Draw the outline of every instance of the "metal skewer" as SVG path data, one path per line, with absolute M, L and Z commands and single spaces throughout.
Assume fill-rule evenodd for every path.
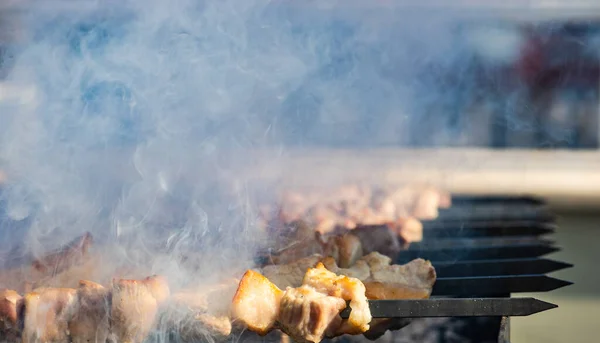
M 372 318 L 411 318 L 434 317 L 478 317 L 483 316 L 487 317 L 500 316 L 526 316 L 558 307 L 559 306 L 533 298 L 473 298 L 469 299 L 431 299 L 409 300 L 370 300 L 369 305 L 371 312 Z M 342 318 L 347 318 L 351 310 L 348 306 L 341 314 Z

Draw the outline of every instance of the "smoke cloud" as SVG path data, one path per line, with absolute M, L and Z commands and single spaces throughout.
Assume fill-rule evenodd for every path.
M 4 82 L 31 90 L 26 98 L 2 104 L 0 157 L 9 179 L 2 193 L 5 220 L 10 223 L 2 233 L 4 250 L 20 245 L 20 254 L 37 256 L 89 230 L 100 244 L 113 245 L 112 257 L 149 266 L 153 271 L 186 282 L 179 265 L 182 256 L 213 255 L 210 259 L 198 258 L 197 274 L 209 275 L 234 263 L 249 264 L 256 246 L 265 239 L 255 227 L 255 198 L 239 170 L 252 161 L 249 152 L 266 147 L 282 151 L 290 147 L 327 146 L 357 147 L 408 144 L 408 131 L 435 142 L 446 138 L 430 134 L 432 122 L 450 132 L 458 123 L 450 116 L 431 115 L 434 109 L 452 109 L 476 88 L 470 72 L 476 54 L 472 45 L 485 40 L 478 36 L 467 40 L 460 32 L 459 10 L 436 11 L 426 7 L 391 6 L 386 0 L 347 5 L 342 1 L 132 1 L 110 2 L 75 2 L 29 8 L 19 14 L 27 40 L 15 50 L 15 60 Z M 508 37 L 506 46 L 517 47 Z M 502 56 L 511 55 L 503 48 Z

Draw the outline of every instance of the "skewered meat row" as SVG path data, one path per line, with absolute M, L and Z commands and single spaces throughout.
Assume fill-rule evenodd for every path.
M 263 274 L 250 270 L 244 275 L 233 301 L 232 315 L 241 321 L 251 330 L 263 335 L 276 328 L 280 329 L 297 341 L 317 342 L 326 337 L 334 337 L 344 334 L 358 334 L 365 333 L 366 337 L 374 339 L 385 333 L 388 329 L 399 328 L 406 325 L 406 321 L 397 319 L 371 320 L 367 299 L 394 299 L 429 298 L 436 277 L 434 269 L 430 263 L 421 259 L 415 260 L 404 266 L 391 265 L 391 260 L 386 256 L 373 252 L 359 260 L 353 267 L 346 269 L 339 268 L 332 257 L 324 258 L 316 255 L 288 265 L 276 265 L 263 268 Z M 308 268 L 301 282 L 289 277 L 286 273 L 297 275 L 304 265 L 318 260 L 313 268 Z M 341 299 L 350 301 L 351 312 L 348 321 L 343 321 L 338 315 L 345 306 Z
M 324 337 L 333 337 L 345 334 L 359 334 L 368 332 L 371 319 L 367 299 L 374 299 L 404 296 L 406 291 L 393 291 L 394 284 L 385 284 L 386 271 L 394 275 L 402 270 L 406 272 L 412 267 L 385 266 L 386 258 L 372 254 L 364 257 L 364 261 L 370 261 L 373 270 L 364 282 L 356 278 L 337 274 L 329 270 L 320 262 L 313 268 L 308 269 L 300 286 L 281 289 L 258 272 L 249 269 L 238 284 L 230 281 L 208 289 L 182 292 L 171 295 L 167 281 L 158 275 L 141 280 L 113 280 L 110 289 L 89 281 L 80 281 L 79 289 L 46 287 L 35 289 L 22 297 L 12 290 L 0 291 L 0 336 L 9 342 L 16 342 L 20 335 L 22 342 L 105 342 L 108 338 L 118 342 L 141 342 L 161 325 L 177 331 L 182 339 L 192 340 L 203 333 L 223 338 L 229 336 L 233 327 L 231 318 L 258 333 L 265 334 L 276 327 L 297 340 L 318 342 Z M 420 283 L 429 285 L 429 290 L 423 290 L 423 296 L 428 296 L 435 279 L 435 273 L 429 263 L 426 278 L 413 283 L 413 287 L 418 287 Z M 346 306 L 346 301 L 350 301 L 351 312 L 348 320 L 342 320 L 339 314 Z M 428 265 L 423 261 L 412 261 L 414 265 Z M 235 288 L 235 296 L 228 297 Z M 226 300 L 234 298 L 231 304 Z
M 330 232 L 337 227 L 342 227 L 350 229 L 363 225 L 379 225 L 394 224 L 399 220 L 406 218 L 427 219 L 435 219 L 438 215 L 438 208 L 448 208 L 451 203 L 449 194 L 432 187 L 426 186 L 414 185 L 397 188 L 380 188 L 357 184 L 344 186 L 334 190 L 306 191 L 287 191 L 282 194 L 279 206 L 265 205 L 262 212 L 262 218 L 266 226 L 278 223 L 289 223 L 299 220 L 305 220 L 315 226 L 316 230 L 322 233 Z
M 347 333 L 373 335 L 377 329 L 383 334 L 391 325 L 382 325 L 382 320 L 369 320 L 365 299 L 416 298 L 429 296 L 436 274 L 428 262 L 417 260 L 403 266 L 391 266 L 390 259 L 377 253 L 372 253 L 361 258 L 348 269 L 339 268 L 332 257 L 319 257 L 314 266 L 309 267 L 299 287 L 295 284 L 285 285 L 281 278 L 273 277 L 284 288 L 284 292 L 265 277 L 247 277 L 261 274 L 249 270 L 241 281 L 231 279 L 219 284 L 194 290 L 183 291 L 170 295 L 169 286 L 164 278 L 156 276 L 140 280 L 113 280 L 109 289 L 89 281 L 80 281 L 78 289 L 44 287 L 35 289 L 21 297 L 17 292 L 6 290 L 0 292 L 0 336 L 10 342 L 17 341 L 20 335 L 23 342 L 105 342 L 107 338 L 122 342 L 141 342 L 158 326 L 176 331 L 184 341 L 193 341 L 206 334 L 223 339 L 229 336 L 236 323 L 231 321 L 231 313 L 234 319 L 247 318 L 246 322 L 238 320 L 237 324 L 260 320 L 251 329 L 264 334 L 276 326 L 294 338 L 314 341 L 322 335 L 332 337 Z M 353 309 L 350 320 L 342 321 L 338 314 L 346 305 L 347 299 Z M 264 301 L 264 306 L 243 305 L 239 295 Z M 265 267 L 285 269 L 286 264 Z M 312 323 L 309 329 L 299 323 Z M 307 305 L 302 299 L 312 299 Z M 270 318 L 276 321 L 263 322 Z M 234 298 L 232 303 L 226 300 Z
M 280 329 L 296 341 L 319 342 L 326 336 L 332 337 L 347 333 L 352 334 L 359 334 L 368 330 L 371 317 L 364 286 L 358 279 L 337 275 L 327 270 L 321 263 L 315 268 L 308 269 L 304 278 L 303 285 L 294 288 L 288 287 L 283 291 L 265 277 L 257 272 L 251 270 L 246 272 L 234 297 L 232 304 L 232 316 L 241 322 L 251 330 L 263 335 L 276 328 Z M 347 321 L 342 320 L 339 314 L 346 306 L 346 301 L 350 301 L 351 313 Z
M 275 250 L 286 250 L 286 253 L 279 257 L 279 261 L 273 259 L 272 264 L 284 263 L 318 252 L 318 244 L 306 242 L 317 232 L 317 242 L 320 235 L 339 235 L 348 232 L 356 233 L 367 252 L 380 251 L 391 257 L 412 242 L 421 241 L 423 236 L 423 225 L 419 219 L 433 219 L 437 217 L 439 208 L 448 208 L 451 202 L 449 195 L 432 187 L 420 186 L 410 186 L 397 189 L 391 188 L 387 189 L 357 185 L 348 185 L 334 191 L 294 192 L 288 191 L 282 195 L 278 206 L 262 206 L 261 221 L 268 233 L 280 239 L 273 244 Z M 390 245 L 381 247 L 381 238 Z M 396 238 L 390 239 L 391 234 Z
M 111 289 L 106 289 L 101 285 L 88 281 L 81 281 L 78 289 L 66 288 L 38 288 L 21 297 L 13 291 L 5 290 L 1 292 L 2 308 L 0 320 L 3 324 L 0 334 L 7 342 L 16 342 L 20 336 L 23 343 L 42 342 L 105 342 L 110 338 L 117 342 L 142 342 L 155 327 L 157 315 L 161 306 L 169 296 L 169 288 L 164 279 L 156 275 L 143 280 L 114 280 Z
M 350 266 L 363 254 L 362 245 L 359 239 L 356 235 L 348 234 L 343 234 L 324 236 L 319 233 L 314 231 L 306 222 L 298 221 L 289 226 L 289 230 L 286 230 L 285 235 L 279 236 L 277 241 L 272 242 L 270 251 L 263 253 L 267 264 L 285 264 L 313 254 L 319 254 L 334 257 L 341 266 Z
M 29 268 L 15 268 L 3 277 L 0 286 L 12 285 L 25 294 L 22 298 L 17 292 L 6 290 L 0 293 L 0 337 L 13 342 L 20 336 L 23 342 L 104 342 L 108 339 L 124 342 L 141 342 L 158 326 L 176 331 L 183 340 L 193 341 L 206 334 L 216 338 L 227 338 L 235 326 L 231 319 L 236 298 L 245 283 L 234 279 L 215 286 L 171 294 L 166 279 L 156 276 L 140 280 L 113 279 L 108 288 L 90 281 L 80 281 L 76 288 L 60 288 L 48 286 L 73 286 L 73 280 L 89 278 L 98 279 L 95 261 L 87 256 L 93 238 L 86 234 L 64 248 L 32 263 Z M 246 287 L 252 295 L 284 306 L 271 305 L 272 314 L 261 318 L 265 320 L 275 315 L 275 321 L 257 332 L 266 332 L 276 325 L 295 339 L 314 340 L 348 333 L 376 337 L 391 328 L 400 328 L 397 322 L 385 320 L 371 320 L 365 299 L 418 298 L 428 297 L 435 280 L 435 272 L 428 262 L 416 260 L 404 266 L 392 266 L 390 258 L 373 251 L 382 249 L 376 245 L 362 244 L 360 238 L 384 230 L 388 237 L 396 237 L 384 228 L 358 228 L 349 233 L 323 236 L 305 224 L 299 223 L 294 231 L 278 243 L 287 246 L 272 257 L 272 265 L 263 267 L 262 273 L 272 280 L 265 278 L 263 290 Z M 354 309 L 349 320 L 340 320 L 339 313 L 346 305 L 346 300 L 350 301 L 350 306 Z M 381 239 L 393 251 L 397 251 L 398 241 Z M 317 322 L 310 322 L 315 312 L 326 316 L 316 318 Z M 310 328 L 302 327 L 307 323 L 312 323 Z M 264 312 L 269 308 L 265 307 L 258 310 Z M 307 303 L 302 299 L 314 299 Z M 235 302 L 224 301 L 233 298 Z M 328 304 L 324 309 L 320 304 Z
M 358 279 L 365 284 L 368 299 L 421 299 L 429 297 L 436 278 L 435 270 L 429 261 L 421 259 L 416 259 L 404 265 L 392 265 L 390 258 L 376 252 L 373 252 L 362 257 L 352 266 L 348 268 L 340 268 L 332 257 L 325 257 L 316 254 L 285 265 L 273 265 L 262 267 L 261 273 L 279 288 L 284 289 L 288 287 L 300 287 L 305 279 L 306 270 L 314 268 L 321 264 L 328 270 L 334 273 Z
M 353 265 L 362 255 L 377 251 L 395 260 L 402 247 L 399 236 L 382 226 L 366 227 L 360 227 L 353 230 L 325 236 L 312 230 L 306 223 L 301 221 L 292 224 L 286 232 L 286 236 L 282 236 L 272 244 L 273 248 L 259 254 L 263 264 L 288 264 L 294 262 L 302 263 L 303 259 L 316 254 L 332 257 L 341 268 L 346 268 Z
M 68 243 L 67 245 L 42 257 L 35 259 L 25 266 L 15 266 L 11 268 L 0 271 L 0 287 L 10 288 L 19 291 L 28 291 L 36 285 L 42 283 L 48 278 L 70 269 L 85 259 L 92 244 L 93 239 L 90 233 L 86 233 L 81 236 Z

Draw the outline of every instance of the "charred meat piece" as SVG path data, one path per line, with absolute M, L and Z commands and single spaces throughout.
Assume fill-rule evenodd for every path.
M 23 299 L 16 291 L 4 289 L 0 291 L 0 337 L 3 337 L 6 342 L 16 341 L 20 334 L 19 325 L 19 316 L 22 309 Z
M 230 336 L 232 329 L 231 319 L 227 316 L 223 315 L 217 316 L 201 313 L 194 316 L 195 322 L 198 328 L 183 332 L 181 336 L 184 341 L 193 342 L 197 341 L 200 339 L 206 339 L 206 335 L 216 340 L 224 340 Z M 204 332 L 204 336 L 199 334 Z
M 105 343 L 109 336 L 110 296 L 110 290 L 96 283 L 88 281 L 82 280 L 77 290 L 76 301 L 76 306 L 72 306 L 72 311 L 68 321 L 68 327 L 70 334 L 72 343 Z
M 280 288 L 283 289 L 287 287 L 297 287 L 301 285 L 307 270 L 315 266 L 322 259 L 321 255 L 317 254 L 299 259 L 297 261 L 287 264 L 266 266 L 262 268 L 262 274 L 268 278 L 273 283 Z
M 288 287 L 284 293 L 275 285 L 262 275 L 252 270 L 247 271 L 242 279 L 232 303 L 232 315 L 234 319 L 253 331 L 263 335 L 278 327 L 297 341 L 316 342 L 320 341 L 324 336 L 333 337 L 344 334 L 360 334 L 367 330 L 371 317 L 370 311 L 365 294 L 365 289 L 360 280 L 337 275 L 327 270 L 320 262 L 316 268 L 307 269 L 304 279 L 304 284 L 296 288 Z M 338 313 L 346 307 L 346 301 L 350 302 L 352 309 L 350 317 L 347 321 L 342 320 Z
M 414 260 L 404 265 L 390 265 L 391 261 L 389 257 L 373 252 L 360 260 L 353 266 L 347 269 L 339 268 L 331 258 L 323 258 L 323 263 L 331 272 L 355 277 L 363 281 L 368 299 L 402 299 L 429 298 L 436 278 L 434 269 L 429 262 L 421 259 Z M 393 318 L 389 319 L 375 319 L 371 321 L 369 330 L 363 334 L 367 339 L 376 340 L 390 330 L 398 330 L 410 324 L 410 320 L 401 318 Z
M 161 323 L 178 334 L 182 341 L 201 341 L 205 339 L 207 335 L 218 341 L 224 340 L 231 334 L 232 328 L 232 324 L 229 315 L 231 305 L 229 300 L 233 298 L 239 283 L 238 279 L 230 279 L 209 287 L 203 287 L 174 294 L 170 299 L 168 309 L 163 313 Z
M 92 237 L 88 232 L 84 235 L 79 237 L 63 248 L 57 251 L 51 253 L 30 263 L 25 263 L 21 266 L 16 266 L 12 268 L 0 271 L 0 287 L 12 289 L 21 293 L 25 293 L 37 288 L 44 286 L 52 286 L 47 281 L 57 275 L 70 271 L 76 266 L 81 265 L 86 259 L 88 250 L 92 243 Z M 61 287 L 69 287 L 72 285 L 64 285 L 59 283 Z M 75 286 L 78 279 L 80 278 L 70 279 L 75 282 Z
M 373 252 L 363 257 L 353 266 L 349 268 L 340 268 L 333 259 L 329 258 L 322 259 L 322 264 L 325 268 L 333 273 L 351 276 L 358 279 L 363 282 L 366 288 L 367 298 L 372 300 L 385 299 L 421 299 L 429 297 L 436 279 L 435 269 L 430 262 L 422 259 L 416 259 L 403 265 L 391 265 L 391 259 L 377 252 Z
M 229 314 L 230 307 L 228 301 L 223 301 L 223 299 L 232 299 L 238 287 L 240 280 L 235 278 L 231 278 L 219 282 L 213 285 L 184 290 L 176 293 L 172 295 L 169 302 L 172 304 L 183 305 L 187 308 L 199 312 L 204 312 L 216 315 L 225 315 Z
M 406 248 L 409 243 L 414 242 L 420 242 L 423 237 L 423 225 L 421 221 L 413 217 L 399 217 L 397 221 L 387 226 L 394 232 L 402 239 L 403 247 Z
M 438 209 L 450 207 L 451 200 L 449 194 L 430 186 L 422 185 L 412 185 L 400 187 L 391 187 L 383 188 L 358 185 L 345 185 L 335 190 L 305 191 L 288 191 L 282 196 L 278 207 L 266 206 L 262 212 L 262 221 L 268 226 L 278 228 L 283 231 L 285 224 L 300 220 L 305 220 L 317 231 L 323 234 L 330 233 L 340 227 L 350 230 L 360 226 L 394 224 L 403 218 L 426 219 L 435 219 L 438 215 Z M 403 238 L 408 242 L 420 237 L 409 233 Z
M 323 255 L 333 257 L 341 268 L 346 268 L 353 265 L 357 260 L 363 256 L 363 249 L 361 241 L 356 235 L 349 233 L 345 233 L 345 234 L 329 237 L 324 244 Z
M 111 318 L 110 322 L 112 334 L 117 342 L 130 343 L 139 343 L 144 340 L 155 326 L 157 321 L 157 315 L 161 306 L 170 295 L 169 287 L 165 279 L 159 276 L 154 276 L 141 280 L 113 280 L 112 289 Z
M 240 282 L 237 290 L 232 302 L 231 314 L 233 319 L 241 323 L 252 331 L 264 336 L 275 327 L 280 307 L 281 299 L 283 295 L 283 291 L 261 274 L 252 270 L 248 270 L 244 275 Z
M 369 278 L 371 274 L 370 268 L 366 261 L 362 260 L 358 260 L 354 265 L 348 268 L 340 268 L 334 259 L 330 257 L 325 257 L 321 261 L 326 268 L 332 272 L 339 275 L 344 275 L 350 277 L 356 278 L 360 280 L 365 280 Z
M 375 251 L 395 259 L 400 251 L 408 247 L 409 243 L 421 241 L 423 236 L 423 225 L 418 219 L 410 217 L 402 217 L 393 222 L 386 225 L 360 226 L 350 232 L 355 236 L 358 237 L 362 245 L 364 254 L 367 254 Z
M 263 255 L 268 264 L 287 264 L 295 262 L 302 258 L 308 257 L 317 254 L 325 256 L 331 256 L 335 258 L 337 263 L 342 266 L 349 266 L 355 263 L 363 254 L 363 248 L 360 239 L 351 233 L 343 232 L 344 233 L 328 236 L 323 236 L 309 227 L 305 222 L 300 226 L 305 228 L 296 235 L 290 235 L 286 239 L 279 242 L 280 247 L 273 253 Z
M 278 318 L 278 327 L 296 342 L 309 342 L 318 343 L 326 336 L 333 336 L 341 325 L 342 320 L 338 313 L 346 307 L 346 303 L 342 298 L 331 296 L 318 292 L 312 287 L 306 285 L 296 288 L 289 288 L 284 292 L 281 302 Z
M 367 297 L 370 299 L 402 299 L 429 298 L 436 279 L 435 271 L 431 263 L 422 259 L 416 259 L 404 265 L 390 265 L 391 261 L 388 257 L 375 252 L 364 257 L 364 260 L 369 264 L 371 271 L 371 277 L 364 282 L 367 289 Z M 372 321 L 370 330 L 363 335 L 368 339 L 375 340 L 382 336 L 388 331 L 398 330 L 410 324 L 411 320 L 402 318 L 392 318 L 388 319 L 376 319 Z
M 348 319 L 349 331 L 343 333 L 355 334 L 364 332 L 369 329 L 369 324 L 372 319 L 367 299 L 365 286 L 360 280 L 342 275 L 338 275 L 326 269 L 322 263 L 318 263 L 316 267 L 308 270 L 303 280 L 303 284 L 308 285 L 325 294 L 337 297 L 350 302 L 350 306 L 352 310 Z
M 395 258 L 402 249 L 401 243 L 398 234 L 386 226 L 370 226 L 368 227 L 359 227 L 352 231 L 352 234 L 359 238 L 361 242 L 363 253 L 368 254 L 376 251 L 392 258 Z
M 435 269 L 430 262 L 422 259 L 416 259 L 404 265 L 391 265 L 391 258 L 374 252 L 362 258 L 369 265 L 371 272 L 371 276 L 367 279 L 363 281 L 367 290 L 367 297 L 374 300 L 379 299 L 421 299 L 429 297 L 436 279 Z
M 68 268 L 72 265 L 81 261 L 88 251 L 93 241 L 91 233 L 86 233 L 80 237 L 79 237 L 57 251 L 49 254 L 42 258 L 33 261 L 32 266 L 38 271 L 42 273 L 49 273 L 47 272 L 58 273 Z
M 24 298 L 24 327 L 22 333 L 22 342 L 32 343 L 35 342 L 45 342 L 70 343 L 68 324 L 68 318 L 72 306 L 76 306 L 76 290 L 67 288 L 41 288 L 26 294 Z
M 167 330 L 177 335 L 179 339 L 176 341 L 191 342 L 202 341 L 209 337 L 216 341 L 222 341 L 228 338 L 232 331 L 232 322 L 228 315 L 217 315 L 201 312 L 197 312 L 191 309 L 187 309 L 182 306 L 178 306 L 167 311 L 161 317 L 159 330 L 167 332 Z
M 366 288 L 366 294 L 369 299 L 417 299 L 426 298 L 430 295 L 436 279 L 436 273 L 431 263 L 422 259 L 416 259 L 404 265 L 391 265 L 392 260 L 388 257 L 377 252 L 372 252 L 358 260 L 354 265 L 348 268 L 340 268 L 334 258 L 315 255 L 307 257 L 286 265 L 274 265 L 263 267 L 262 272 L 265 276 L 281 289 L 288 287 L 298 287 L 304 283 L 307 270 L 317 267 L 320 263 L 328 270 L 333 273 L 358 279 L 363 282 Z

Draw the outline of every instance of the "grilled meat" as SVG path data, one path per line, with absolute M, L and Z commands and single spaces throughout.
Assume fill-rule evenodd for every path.
M 436 279 L 435 271 L 431 263 L 421 259 L 414 260 L 404 265 L 392 265 L 389 257 L 374 252 L 364 257 L 353 266 L 347 269 L 339 268 L 331 258 L 326 258 L 322 261 L 326 268 L 337 274 L 341 274 L 355 277 L 361 280 L 365 284 L 367 298 L 372 300 L 381 299 L 420 299 L 429 297 Z M 411 320 L 402 318 L 391 318 L 389 319 L 375 319 L 371 321 L 369 330 L 364 333 L 365 337 L 371 340 L 376 340 L 390 330 L 398 330 L 409 324 Z
M 45 256 L 35 260 L 30 263 L 0 271 L 0 287 L 12 289 L 18 292 L 26 292 L 43 285 L 47 285 L 45 281 L 61 273 L 70 271 L 75 267 L 82 264 L 87 258 L 88 251 L 92 243 L 92 237 L 88 232 L 82 236 L 75 239 L 64 247 Z M 75 283 L 80 278 L 75 278 Z M 60 285 L 64 287 L 68 285 Z
M 76 301 L 76 306 L 72 307 L 70 315 L 68 317 L 68 328 L 72 343 L 104 343 L 108 339 L 110 330 L 109 323 L 110 311 L 110 290 L 99 284 L 93 282 L 82 280 L 77 290 Z
M 280 311 L 278 317 L 278 327 L 296 342 L 311 342 L 318 343 L 326 336 L 333 337 L 337 330 L 342 325 L 342 320 L 338 313 L 346 307 L 346 303 L 342 298 L 334 296 L 330 296 L 317 291 L 312 287 L 306 285 L 296 288 L 289 288 L 285 291 L 281 300 Z
M 391 258 L 374 252 L 362 258 L 370 266 L 371 276 L 367 279 L 363 280 L 367 289 L 367 298 L 372 299 L 420 299 L 429 297 L 436 279 L 435 269 L 430 262 L 422 259 L 416 259 L 404 265 L 391 265 Z
M 325 256 L 330 256 L 334 258 L 339 265 L 344 268 L 354 265 L 359 258 L 363 256 L 363 250 L 361 240 L 355 235 L 346 232 L 345 234 L 333 236 L 328 238 L 326 247 L 323 254 Z
M 321 261 L 322 257 L 321 255 L 315 254 L 313 255 L 299 259 L 291 263 L 282 265 L 276 265 L 266 266 L 262 268 L 262 272 L 269 280 L 280 288 L 284 289 L 289 286 L 296 287 L 301 285 L 305 274 L 308 269 L 314 267 L 317 263 Z
M 117 342 L 132 343 L 141 343 L 148 335 L 156 323 L 159 309 L 170 295 L 169 287 L 165 279 L 159 276 L 154 276 L 141 280 L 113 280 L 112 289 L 111 320 L 111 330 Z
M 25 295 L 24 300 L 24 325 L 22 333 L 22 342 L 30 343 L 37 342 L 42 342 L 69 343 L 68 315 L 76 302 L 76 290 L 68 288 L 39 288 Z
M 182 341 L 199 341 L 203 340 L 208 336 L 218 341 L 226 339 L 231 334 L 232 328 L 231 318 L 229 318 L 230 304 L 229 300 L 232 299 L 238 287 L 239 280 L 235 279 L 229 279 L 212 286 L 195 289 L 191 289 L 173 294 L 170 299 L 168 308 L 162 316 L 162 324 L 171 329 L 178 334 Z
M 338 266 L 334 258 L 317 255 L 307 257 L 286 265 L 273 265 L 264 267 L 262 271 L 265 276 L 281 289 L 288 287 L 298 287 L 305 282 L 306 271 L 311 268 L 315 268 L 320 264 L 333 273 L 355 278 L 363 282 L 366 288 L 366 294 L 369 299 L 419 299 L 429 297 L 436 279 L 435 270 L 429 261 L 421 259 L 416 259 L 404 265 L 392 265 L 389 257 L 375 252 L 362 257 L 352 266 L 348 268 L 342 268 Z
M 397 230 L 412 229 L 412 226 L 399 225 L 398 221 L 403 221 L 407 218 L 420 219 L 435 219 L 438 215 L 438 208 L 447 208 L 451 202 L 449 194 L 428 186 L 415 185 L 397 188 L 391 188 L 386 189 L 361 185 L 347 185 L 334 190 L 310 191 L 296 192 L 287 190 L 281 197 L 279 206 L 263 206 L 261 213 L 265 226 L 281 230 L 286 224 L 301 220 L 305 220 L 320 233 L 324 234 L 329 233 L 340 227 L 351 230 L 357 227 L 368 225 L 395 225 Z M 412 231 L 402 235 L 408 242 L 421 238 Z
M 364 286 L 359 280 L 330 272 L 320 263 L 314 268 L 309 268 L 300 287 L 288 287 L 284 292 L 262 275 L 254 271 L 248 270 L 242 279 L 232 303 L 232 314 L 234 319 L 242 323 L 251 330 L 263 335 L 275 328 L 279 328 L 296 340 L 318 342 L 326 335 L 331 337 L 344 334 L 358 334 L 368 330 L 371 317 Z M 347 322 L 343 321 L 339 315 L 340 311 L 346 307 L 345 302 L 349 300 L 352 311 Z
M 354 265 L 349 268 L 340 268 L 334 259 L 330 257 L 325 257 L 327 258 L 322 258 L 320 262 L 329 270 L 334 273 L 351 277 L 356 278 L 360 280 L 365 280 L 369 278 L 371 274 L 370 268 L 368 264 L 362 259 L 357 261 Z
M 361 256 L 363 251 L 361 242 L 359 238 L 349 233 L 342 233 L 337 235 L 327 236 L 322 236 L 319 232 L 314 230 L 305 221 L 298 221 L 289 225 L 282 236 L 275 236 L 279 238 L 272 248 L 272 253 L 266 254 L 268 262 L 274 264 L 287 264 L 298 260 L 298 259 L 317 254 L 334 257 L 339 265 L 346 266 L 350 266 Z
M 307 271 L 302 284 L 311 286 L 318 291 L 328 295 L 338 297 L 350 302 L 350 306 L 352 310 L 348 319 L 349 327 L 349 332 L 344 333 L 361 333 L 368 330 L 371 319 L 370 311 L 366 295 L 366 291 L 365 287 L 360 280 L 342 275 L 338 275 L 326 269 L 324 265 L 319 262 L 315 268 L 311 268 Z
M 376 251 L 392 258 L 395 258 L 402 249 L 401 241 L 398 233 L 386 226 L 371 226 L 369 227 L 359 227 L 352 231 L 352 235 L 358 238 L 361 243 L 363 254 L 367 254 Z
M 86 233 L 69 243 L 64 247 L 41 258 L 34 260 L 32 264 L 33 268 L 42 273 L 49 273 L 47 272 L 57 273 L 66 270 L 72 265 L 82 260 L 87 253 L 92 243 L 93 239 L 91 233 Z
M 232 302 L 231 314 L 233 319 L 241 323 L 252 331 L 264 336 L 275 327 L 280 310 L 281 299 L 283 295 L 283 291 L 274 284 L 269 281 L 266 277 L 257 272 L 249 269 L 244 275 L 240 282 L 237 290 Z
M 4 289 L 0 291 L 0 337 L 4 337 L 5 341 L 16 341 L 20 334 L 19 326 L 19 314 L 22 309 L 23 299 L 16 291 Z
M 9 337 L 15 342 L 20 334 L 24 342 L 104 342 L 111 339 L 120 342 L 142 342 L 157 325 L 179 334 L 182 341 L 202 340 L 207 334 L 214 339 L 223 340 L 230 336 L 232 328 L 240 324 L 262 335 L 278 328 L 297 341 L 315 342 L 345 334 L 363 334 L 370 339 L 378 337 L 390 329 L 397 329 L 407 325 L 407 320 L 372 320 L 366 299 L 417 298 L 429 297 L 436 274 L 428 261 L 416 260 L 402 266 L 391 265 L 389 257 L 376 253 L 372 253 L 361 258 L 350 268 L 340 268 L 333 257 L 313 256 L 311 261 L 290 265 L 268 266 L 275 278 L 279 277 L 282 290 L 259 272 L 248 270 L 240 282 L 231 279 L 213 286 L 184 291 L 171 295 L 166 281 L 158 275 L 141 280 L 114 280 L 111 289 L 89 281 L 80 281 L 79 289 L 59 288 L 39 288 L 25 295 L 22 307 L 20 297 L 15 291 L 2 291 L 0 312 L 3 337 Z M 291 281 L 281 273 L 286 269 L 300 275 L 301 269 L 306 273 L 299 282 L 296 274 L 291 282 L 301 284 L 285 285 Z M 352 309 L 348 320 L 342 320 L 338 313 L 346 307 L 347 300 Z M 19 318 L 24 318 L 23 333 L 18 332 Z M 234 298 L 231 303 L 222 300 Z M 163 303 L 170 306 L 161 309 Z

